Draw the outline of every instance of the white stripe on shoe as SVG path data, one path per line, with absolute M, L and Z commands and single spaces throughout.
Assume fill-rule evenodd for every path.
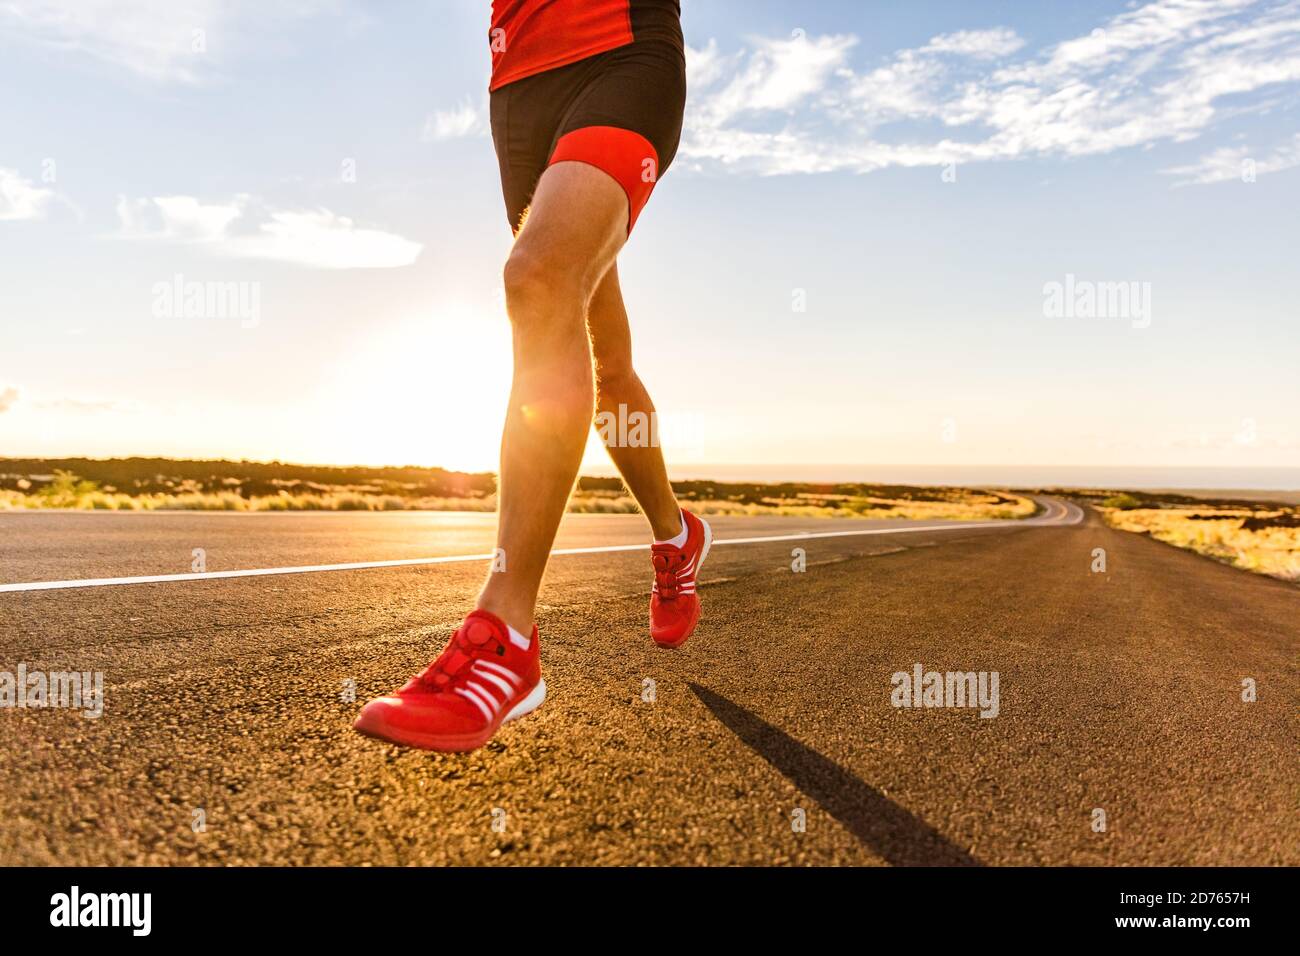
M 482 659 L 475 660 L 475 666 L 480 666 L 495 674 L 508 680 L 511 684 L 512 688 L 516 688 L 522 683 L 522 679 L 519 675 L 507 668 L 494 662 Z
M 476 671 L 475 674 L 501 688 L 504 697 L 499 701 L 487 688 L 473 680 L 468 681 L 465 686 L 455 688 L 455 692 L 474 704 L 489 722 L 494 721 L 501 708 L 509 702 L 514 694 L 514 689 L 504 681 L 492 674 Z M 538 684 L 523 698 L 516 703 L 502 719 L 503 723 L 524 715 L 539 707 L 545 697 L 545 682 L 539 680 Z M 486 661 L 476 661 L 475 665 L 482 664 L 508 675 L 514 680 L 521 680 L 516 675 L 499 666 Z
M 470 681 L 465 685 L 465 689 L 479 699 L 487 706 L 494 718 L 501 705 L 492 694 L 480 684 Z
M 475 662 L 473 670 L 476 675 L 492 683 L 502 691 L 507 699 L 514 695 L 514 687 L 500 677 L 485 669 L 478 669 L 479 662 Z
M 494 719 L 494 712 L 488 709 L 478 696 L 470 692 L 463 688 L 455 688 L 455 692 L 469 700 L 481 711 L 485 719 L 490 722 Z

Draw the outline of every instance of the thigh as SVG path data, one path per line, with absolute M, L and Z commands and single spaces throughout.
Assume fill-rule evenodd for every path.
M 599 280 L 607 272 L 626 240 L 628 212 L 626 198 L 620 186 L 605 173 L 584 163 L 562 162 L 549 166 L 540 178 L 525 222 L 517 237 L 512 256 L 539 270 L 544 278 L 557 283 L 564 282 L 581 291 L 584 309 Z

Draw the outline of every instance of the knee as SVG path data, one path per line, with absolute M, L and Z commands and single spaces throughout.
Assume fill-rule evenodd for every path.
M 580 283 L 572 268 L 555 255 L 520 240 L 511 252 L 503 271 L 503 282 L 508 312 L 513 324 L 527 323 L 535 316 L 546 316 L 565 304 L 566 298 L 579 299 L 581 295 Z
M 513 318 L 516 311 L 527 301 L 536 301 L 546 292 L 545 270 L 542 258 L 522 249 L 517 245 L 506 261 L 502 276 L 508 310 Z

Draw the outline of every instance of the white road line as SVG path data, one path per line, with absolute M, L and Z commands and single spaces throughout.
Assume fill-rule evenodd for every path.
M 19 592 L 163 583 L 338 571 L 491 561 L 494 554 L 478 554 L 302 566 L 106 578 L 0 584 L 0 592 Z M 1021 523 L 1000 520 L 969 523 L 863 529 L 828 532 L 802 532 L 780 535 L 712 540 L 715 546 L 873 535 L 948 531 L 1000 527 L 1014 527 Z M 596 554 L 650 550 L 648 544 L 633 544 L 554 549 L 551 556 Z M 1058 514 L 1053 508 L 1049 514 L 1023 521 L 1022 526 L 1051 526 L 1076 523 L 1084 517 L 1081 509 L 1074 521 L 1058 521 L 1070 513 L 1070 509 L 1064 506 Z M 1049 499 L 1047 504 L 1057 504 Z
M 831 532 L 806 532 L 783 535 L 728 539 L 714 539 L 713 545 L 742 544 L 799 540 L 811 538 L 826 538 L 929 531 L 946 531 L 963 529 L 1008 526 L 1009 522 L 1001 521 L 982 522 L 899 528 L 879 528 Z

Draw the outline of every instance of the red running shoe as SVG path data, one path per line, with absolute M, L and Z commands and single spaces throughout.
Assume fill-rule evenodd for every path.
M 421 749 L 456 752 L 474 750 L 487 742 L 502 724 L 536 710 L 545 697 L 545 683 L 541 680 L 536 626 L 526 647 L 515 642 L 504 622 L 489 612 L 477 610 L 469 614 L 439 657 L 393 694 L 374 699 L 364 706 L 353 726 L 362 734 Z
M 700 617 L 700 603 L 697 593 L 697 578 L 700 567 L 707 557 L 712 541 L 711 529 L 706 521 L 682 509 L 682 515 L 688 531 L 685 544 L 679 548 L 667 543 L 655 543 L 652 548 L 655 579 L 650 605 L 651 636 L 661 647 L 674 648 L 681 646 L 693 633 Z

